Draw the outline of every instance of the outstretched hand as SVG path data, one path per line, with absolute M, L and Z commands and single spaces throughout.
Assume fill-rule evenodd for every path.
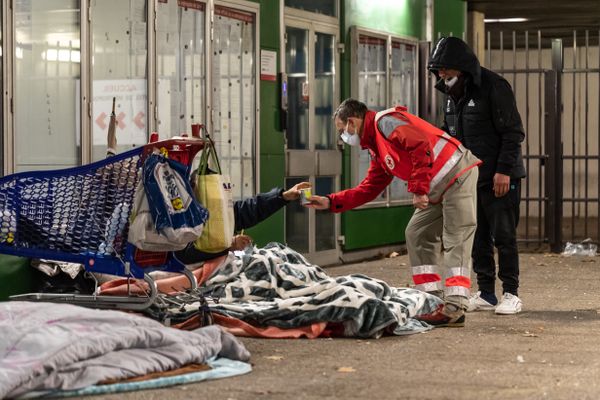
M 327 197 L 315 195 L 310 196 L 310 203 L 303 205 L 308 208 L 313 208 L 319 210 L 326 210 L 330 208 L 330 199 Z
M 290 201 L 297 200 L 300 196 L 300 190 L 303 189 L 310 188 L 311 184 L 308 182 L 302 182 L 295 185 L 291 188 L 284 192 L 283 192 L 282 196 L 286 201 Z
M 247 247 L 252 244 L 253 241 L 251 237 L 247 235 L 239 234 L 241 235 L 235 235 L 233 238 L 231 245 L 230 250 L 235 251 L 239 251 L 243 250 Z

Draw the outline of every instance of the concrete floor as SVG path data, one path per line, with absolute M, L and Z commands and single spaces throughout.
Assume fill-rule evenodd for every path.
M 600 399 L 600 258 L 563 257 L 545 254 L 521 254 L 521 296 L 525 310 L 517 316 L 498 316 L 489 311 L 468 314 L 466 328 L 441 328 L 425 333 L 402 337 L 386 337 L 376 340 L 339 339 L 289 340 L 241 339 L 252 354 L 253 372 L 244 376 L 158 390 L 89 397 L 87 399 L 209 399 L 213 400 L 270 399 L 515 399 Z M 405 286 L 411 281 L 406 255 L 338 267 L 327 268 L 330 275 L 342 275 L 360 272 L 382 279 L 395 286 Z

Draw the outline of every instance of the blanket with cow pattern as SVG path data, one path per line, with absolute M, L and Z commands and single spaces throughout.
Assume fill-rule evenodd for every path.
M 217 300 L 209 303 L 211 311 L 241 320 L 254 326 L 290 329 L 325 322 L 334 326 L 342 337 L 376 338 L 384 334 L 402 335 L 430 330 L 430 326 L 414 317 L 432 312 L 441 303 L 440 299 L 427 293 L 410 288 L 391 287 L 383 281 L 360 274 L 332 277 L 318 266 L 310 263 L 299 253 L 280 243 L 270 243 L 263 248 L 252 248 L 241 254 L 230 254 L 223 263 L 203 284 L 200 289 L 205 296 Z M 198 310 L 198 304 L 188 304 L 179 310 Z

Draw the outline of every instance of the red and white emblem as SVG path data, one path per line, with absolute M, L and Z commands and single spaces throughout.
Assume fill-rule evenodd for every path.
M 387 155 L 386 155 L 384 159 L 387 166 L 390 170 L 393 170 L 395 166 L 395 164 L 391 156 L 389 154 Z

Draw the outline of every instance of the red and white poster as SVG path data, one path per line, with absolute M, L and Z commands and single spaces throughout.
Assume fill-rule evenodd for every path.
M 116 133 L 118 145 L 129 144 L 145 144 L 147 140 L 147 82 L 143 79 L 134 79 L 130 80 L 94 80 L 93 85 L 93 109 L 92 120 L 94 145 L 106 145 L 106 140 L 112 107 L 112 98 L 116 98 L 115 114 L 116 118 Z

